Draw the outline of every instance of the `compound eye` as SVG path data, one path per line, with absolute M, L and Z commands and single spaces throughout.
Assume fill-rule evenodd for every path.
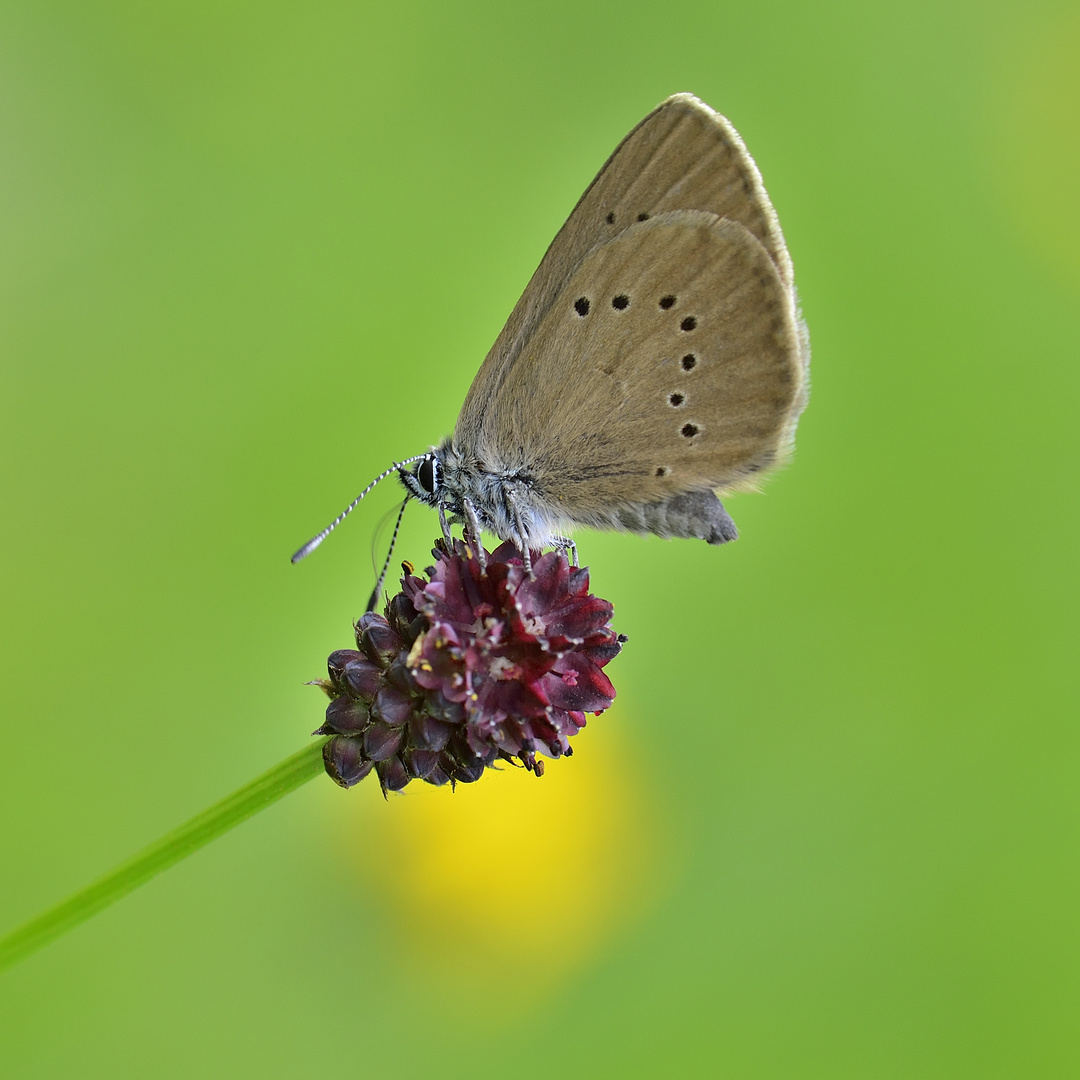
M 437 465 L 434 455 L 429 455 L 420 462 L 415 475 L 421 487 L 429 494 L 433 494 L 436 488 L 437 478 Z

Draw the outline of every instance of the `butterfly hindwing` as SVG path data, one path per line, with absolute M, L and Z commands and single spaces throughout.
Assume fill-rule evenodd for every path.
M 683 493 L 740 486 L 784 456 L 805 391 L 793 298 L 764 246 L 741 225 L 705 212 L 665 213 L 628 228 L 592 252 L 569 279 L 521 353 L 512 381 L 498 388 L 476 446 L 481 468 L 528 473 L 534 499 L 549 512 L 582 524 L 612 525 L 626 506 L 663 501 Z

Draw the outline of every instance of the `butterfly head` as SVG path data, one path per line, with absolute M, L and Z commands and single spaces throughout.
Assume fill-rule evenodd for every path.
M 440 502 L 443 483 L 443 464 L 438 451 L 432 451 L 422 457 L 411 471 L 401 467 L 398 472 L 401 482 L 411 497 L 424 504 L 433 507 Z

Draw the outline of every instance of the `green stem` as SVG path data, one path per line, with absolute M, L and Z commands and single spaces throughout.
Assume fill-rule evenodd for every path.
M 151 845 L 91 885 L 0 939 L 0 970 L 7 968 L 116 901 L 140 885 L 316 776 L 323 772 L 322 750 L 324 739 L 298 752 Z

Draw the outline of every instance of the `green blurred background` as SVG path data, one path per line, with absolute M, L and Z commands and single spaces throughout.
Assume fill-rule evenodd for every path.
M 1071 1077 L 1080 1073 L 1080 891 L 1075 664 L 1076 400 L 1080 384 L 1080 16 L 1075 3 L 565 3 L 23 3 L 0 5 L 0 458 L 3 616 L 0 655 L 0 931 L 21 922 L 302 745 L 323 709 L 311 687 L 331 649 L 346 645 L 371 583 L 371 540 L 395 493 L 381 490 L 311 561 L 292 568 L 287 556 L 392 459 L 422 451 L 449 430 L 471 377 L 558 226 L 620 137 L 665 95 L 689 89 L 732 118 L 758 162 L 787 234 L 814 348 L 812 393 L 794 465 L 759 494 L 730 501 L 743 538 L 730 548 L 582 533 L 582 555 L 632 643 L 611 669 L 620 700 L 541 781 L 515 771 L 451 795 L 422 789 L 385 803 L 369 784 L 347 794 L 318 780 L 0 978 L 0 1069 L 5 1077 L 594 1076 L 781 1078 Z M 399 551 L 422 565 L 437 528 L 434 515 L 413 509 Z

